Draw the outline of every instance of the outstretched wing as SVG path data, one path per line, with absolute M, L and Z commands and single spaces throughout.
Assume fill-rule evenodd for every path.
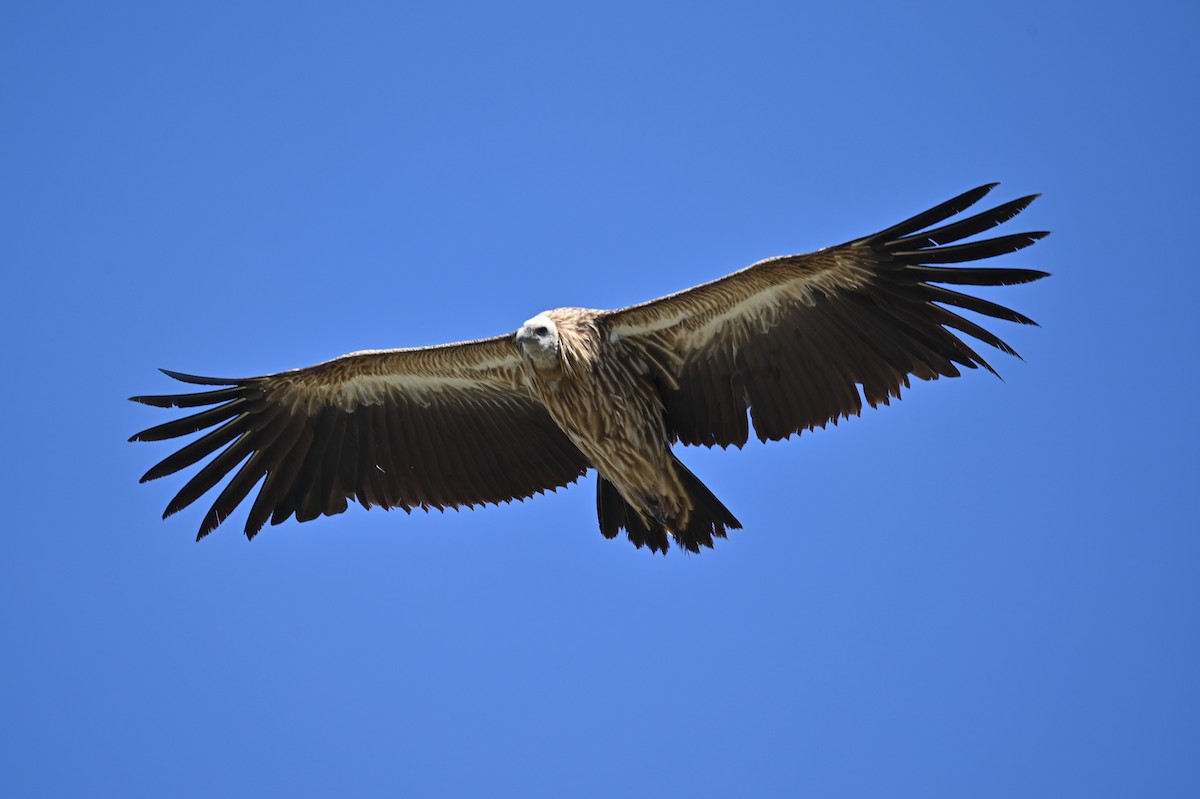
M 186 484 L 165 509 L 164 518 L 191 504 L 237 468 L 202 521 L 197 539 L 217 528 L 262 480 L 244 529 L 252 538 L 269 519 L 275 525 L 294 515 L 300 522 L 341 512 L 355 499 L 366 507 L 445 508 L 521 499 L 572 483 L 586 472 L 589 463 L 540 406 L 518 383 L 518 356 L 510 336 L 427 348 L 354 353 L 312 367 L 247 379 L 214 379 L 164 371 L 181 382 L 222 387 L 197 393 L 132 397 L 133 401 L 159 407 L 212 408 L 139 432 L 130 440 L 155 442 L 214 428 L 149 469 L 142 482 L 169 475 L 216 453 Z
M 607 313 L 608 334 L 640 354 L 658 379 L 672 432 L 682 443 L 741 447 L 748 439 L 747 408 L 759 439 L 775 440 L 861 412 L 863 396 L 872 407 L 898 396 L 912 375 L 924 380 L 960 375 L 959 367 L 994 369 L 957 334 L 964 333 L 1014 356 L 1015 351 L 992 333 L 948 309 L 947 305 L 1022 324 L 1035 323 L 1009 308 L 935 284 L 992 286 L 1024 283 L 1044 277 L 1047 273 L 1027 269 L 954 266 L 1022 249 L 1048 234 L 1044 232 L 1023 233 L 955 244 L 1013 218 L 1038 195 L 1016 199 L 989 210 L 936 227 L 983 198 L 996 184 L 976 188 L 879 233 L 813 253 L 768 259 L 713 282 L 642 304 Z

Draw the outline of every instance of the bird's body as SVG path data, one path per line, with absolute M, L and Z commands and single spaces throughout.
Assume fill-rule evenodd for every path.
M 741 524 L 703 487 L 690 484 L 695 480 L 674 455 L 665 421 L 665 409 L 648 361 L 638 349 L 611 336 L 602 311 L 575 308 L 562 308 L 542 313 L 525 324 L 515 338 L 522 350 L 525 385 L 598 472 L 598 509 L 602 531 L 611 537 L 619 527 L 629 529 L 636 543 L 649 542 L 665 550 L 670 533 L 692 550 L 703 542 L 711 546 L 713 535 L 724 536 L 725 527 L 739 528 Z M 545 357 L 540 357 L 543 348 L 521 343 L 535 340 L 538 329 L 550 338 Z M 715 502 L 722 514 L 703 513 Z
M 899 396 L 911 376 L 929 380 L 988 363 L 952 331 L 960 331 L 1013 355 L 1008 344 L 945 306 L 1026 324 L 1032 320 L 1002 306 L 933 284 L 1002 285 L 1034 281 L 1046 273 L 1025 269 L 948 266 L 1022 249 L 1046 234 L 1026 233 L 954 244 L 1012 218 L 1034 199 L 1029 196 L 929 230 L 977 201 L 993 187 L 985 185 L 874 235 L 810 254 L 768 259 L 725 277 L 654 301 L 609 312 L 565 307 L 537 314 L 512 335 L 434 347 L 354 353 L 317 366 L 254 378 L 226 380 L 167 373 L 181 381 L 222 387 L 199 393 L 133 398 L 157 407 L 214 407 L 139 433 L 135 440 L 160 440 L 214 428 L 147 471 L 143 481 L 170 474 L 215 453 L 169 504 L 165 516 L 182 509 L 234 471 L 201 524 L 200 538 L 216 527 L 262 482 L 244 527 L 250 538 L 266 523 L 340 513 L 352 498 L 367 507 L 431 508 L 506 502 L 570 484 L 592 467 L 598 472 L 597 507 L 601 531 L 610 539 L 623 529 L 634 544 L 665 552 L 671 539 L 693 552 L 742 525 L 675 456 L 673 443 L 742 447 L 752 427 L 760 440 L 778 439 L 846 417 Z
M 542 315 L 555 324 L 561 341 L 559 356 L 545 365 L 526 357 L 525 372 L 532 395 L 545 406 L 551 417 L 602 476 L 617 486 L 624 496 L 635 501 L 647 512 L 656 507 L 658 514 L 676 516 L 687 512 L 682 486 L 670 468 L 673 457 L 663 419 L 663 404 L 647 373 L 639 373 L 636 359 L 615 357 L 605 351 L 620 345 L 605 340 L 597 313 L 578 309 L 555 309 Z M 595 412 L 600 408 L 609 409 L 604 413 Z

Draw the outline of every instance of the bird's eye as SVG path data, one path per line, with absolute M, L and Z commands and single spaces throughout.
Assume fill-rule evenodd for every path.
M 547 326 L 539 326 L 534 329 L 534 334 L 540 337 L 545 336 L 549 333 Z

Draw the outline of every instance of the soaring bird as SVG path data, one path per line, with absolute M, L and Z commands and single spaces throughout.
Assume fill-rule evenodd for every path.
M 1048 233 L 1034 232 L 963 241 L 1013 218 L 1038 196 L 1027 196 L 951 221 L 994 189 L 989 183 L 879 232 L 813 253 L 769 258 L 719 279 L 651 301 L 615 310 L 560 308 L 539 313 L 505 336 L 428 347 L 356 352 L 310 367 L 250 378 L 221 379 L 161 370 L 181 382 L 217 388 L 191 393 L 132 397 L 133 401 L 159 407 L 207 408 L 137 433 L 130 440 L 157 441 L 208 431 L 149 469 L 142 482 L 172 474 L 215 454 L 169 502 L 164 518 L 188 506 L 234 472 L 200 523 L 197 540 L 216 529 L 261 482 L 243 527 L 247 537 L 293 516 L 301 522 L 344 512 L 350 502 L 406 510 L 498 504 L 567 486 L 595 468 L 599 530 L 609 539 L 624 531 L 635 546 L 666 553 L 671 540 L 695 553 L 742 524 L 674 454 L 673 443 L 743 447 L 752 429 L 760 441 L 777 440 L 856 414 L 898 397 L 911 378 L 959 377 L 961 367 L 993 369 L 959 334 L 1016 356 L 1004 341 L 951 308 L 1027 325 L 1033 320 L 998 304 L 946 287 L 1016 285 L 1047 276 L 1032 269 L 959 266 L 1028 247 Z

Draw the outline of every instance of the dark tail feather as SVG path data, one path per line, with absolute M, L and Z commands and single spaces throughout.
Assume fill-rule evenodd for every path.
M 603 477 L 598 475 L 597 490 L 597 513 L 602 534 L 609 539 L 616 537 L 621 529 L 626 530 L 629 539 L 638 549 L 647 544 L 653 552 L 666 552 L 669 546 L 666 528 L 662 524 L 652 520 L 648 524 L 636 510 L 626 502 L 614 485 Z
M 616 537 L 621 529 L 625 530 L 630 541 L 638 548 L 648 545 L 652 552 L 666 552 L 669 547 L 669 535 L 686 550 L 698 553 L 701 546 L 713 547 L 715 538 L 726 538 L 728 529 L 740 529 L 742 525 L 701 481 L 676 459 L 675 466 L 679 471 L 679 475 L 692 500 L 693 508 L 685 526 L 669 525 L 654 519 L 646 519 L 624 499 L 614 485 L 602 476 L 598 476 L 597 489 L 597 513 L 602 534 L 609 539 Z

